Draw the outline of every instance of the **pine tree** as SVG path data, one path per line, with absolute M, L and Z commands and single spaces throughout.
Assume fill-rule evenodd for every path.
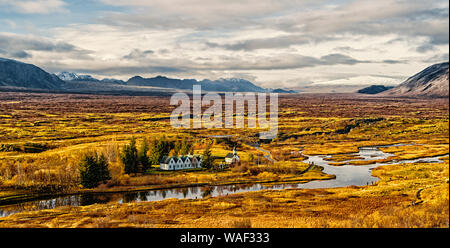
M 175 144 L 174 143 L 167 140 L 165 136 L 164 136 L 160 139 L 154 139 L 151 143 L 151 149 L 150 147 L 151 154 L 149 158 L 151 164 L 159 164 L 161 159 L 165 156 L 167 156 L 171 150 L 175 148 Z
M 91 153 L 86 153 L 83 157 L 80 163 L 79 167 L 81 182 L 81 186 L 88 188 L 93 188 L 97 187 L 100 183 L 105 181 L 111 179 L 110 174 L 108 168 L 108 164 L 107 160 L 105 156 L 101 154 Z
M 139 149 L 138 158 L 139 164 L 141 165 L 142 169 L 144 172 L 150 168 L 150 159 L 147 154 L 149 150 L 150 149 L 149 144 L 146 138 L 145 137 Z
M 208 145 L 206 149 L 204 150 L 203 155 L 203 160 L 202 165 L 203 167 L 208 169 L 212 168 L 213 162 L 213 158 L 211 154 L 211 145 Z
M 155 139 L 153 139 L 151 143 L 151 153 L 149 159 L 151 164 L 159 164 L 161 157 L 162 159 L 163 153 L 161 143 L 159 140 Z
M 124 170 L 126 174 L 130 174 L 139 172 L 138 161 L 138 155 L 136 147 L 136 141 L 134 137 L 130 140 L 130 143 L 124 146 L 120 157 L 122 162 L 124 165 Z

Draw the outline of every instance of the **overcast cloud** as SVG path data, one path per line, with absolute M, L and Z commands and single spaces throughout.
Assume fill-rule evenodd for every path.
M 364 0 L 352 1 L 336 0 L 332 1 L 310 0 L 251 0 L 247 1 L 197 0 L 89 0 L 84 2 L 64 0 L 31 0 L 9 1 L 0 0 L 0 57 L 7 57 L 34 64 L 52 72 L 57 72 L 65 70 L 91 74 L 99 78 L 112 77 L 125 80 L 135 75 L 147 77 L 159 75 L 182 78 L 213 79 L 224 77 L 244 77 L 264 87 L 296 87 L 307 84 L 328 82 L 344 82 L 348 79 L 362 80 L 379 75 L 378 79 L 386 78 L 389 83 L 398 82 L 431 64 L 448 60 L 449 38 L 449 10 L 448 1 L 404 0 Z

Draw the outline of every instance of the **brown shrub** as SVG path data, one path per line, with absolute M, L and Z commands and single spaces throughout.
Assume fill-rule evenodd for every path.
M 251 225 L 251 220 L 247 218 L 245 219 L 237 220 L 233 222 L 232 227 L 233 228 L 249 228 L 253 227 Z

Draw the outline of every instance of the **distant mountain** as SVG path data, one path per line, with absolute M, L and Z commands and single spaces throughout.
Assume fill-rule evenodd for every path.
M 191 89 L 192 91 L 192 85 L 196 84 L 197 83 L 198 84 L 197 80 L 191 79 L 182 79 L 184 80 L 177 79 L 173 79 L 162 76 L 158 76 L 153 78 L 143 78 L 140 76 L 135 76 L 131 78 L 126 82 L 127 85 L 142 86 L 160 87 L 165 88 L 186 89 Z
M 69 72 L 61 72 L 56 74 L 61 80 L 68 81 L 91 81 L 95 82 L 100 80 L 96 79 L 89 75 L 79 75 L 75 73 Z
M 23 63 L 15 60 L 0 58 L 0 87 L 10 87 L 17 88 L 15 87 L 30 89 L 60 89 L 64 85 L 64 81 L 63 81 L 55 75 L 48 73 L 40 68 L 36 66 L 29 64 Z
M 0 90 L 7 91 L 41 91 L 81 93 L 98 94 L 118 94 L 147 95 L 156 95 L 158 92 L 166 94 L 180 90 L 192 91 L 194 85 L 201 85 L 203 91 L 232 92 L 265 92 L 288 93 L 295 93 L 295 91 L 280 89 L 266 89 L 258 86 L 247 80 L 238 78 L 234 78 L 211 80 L 206 79 L 199 81 L 195 79 L 175 79 L 162 76 L 158 76 L 153 78 L 145 78 L 138 76 L 132 77 L 126 82 L 115 79 L 104 79 L 100 80 L 88 75 L 80 75 L 76 73 L 64 71 L 56 75 L 48 73 L 36 66 L 9 59 L 0 58 Z
M 293 90 L 287 90 L 279 88 L 275 89 L 271 89 L 270 92 L 272 93 L 291 94 L 298 93 L 297 91 Z
M 387 91 L 381 93 L 379 94 L 383 96 L 410 97 L 449 97 L 449 62 L 443 62 L 445 63 L 436 64 L 428 67 L 420 72 L 409 78 L 405 81 L 396 87 Z
M 71 82 L 69 81 L 86 82 L 100 82 L 116 84 L 124 84 L 125 82 L 121 80 L 107 78 L 100 80 L 95 78 L 90 75 L 81 75 L 71 72 L 61 72 L 56 74 L 60 79 L 66 81 Z
M 111 78 L 105 78 L 99 81 L 102 82 L 107 83 L 118 84 L 124 84 L 126 83 L 122 80 L 115 79 Z
M 267 89 L 265 89 L 255 85 L 251 82 L 247 80 L 236 78 L 230 78 L 228 79 L 220 79 L 212 81 L 210 80 L 204 80 L 200 81 L 201 86 L 202 84 L 202 89 L 209 91 L 213 91 L 236 92 L 267 92 Z
M 394 86 L 375 85 L 374 85 L 370 85 L 372 86 L 366 87 L 357 91 L 357 93 L 366 94 L 377 94 L 382 92 L 394 88 Z
M 365 76 L 353 76 L 336 79 L 332 80 L 328 80 L 315 82 L 303 83 L 291 89 L 298 90 L 303 93 L 354 93 L 363 88 L 368 87 L 372 85 L 398 85 L 400 82 L 395 78 L 380 75 L 376 76 L 372 75 Z
M 168 78 L 163 76 L 159 76 L 152 78 L 143 78 L 139 76 L 136 76 L 129 79 L 126 83 L 127 85 L 144 86 L 157 87 L 177 89 L 181 89 L 192 90 L 193 85 L 201 85 L 202 90 L 209 91 L 232 92 L 267 92 L 267 90 L 255 85 L 249 81 L 242 79 L 235 78 L 214 80 L 214 81 L 206 79 L 201 81 L 198 81 L 194 79 L 176 79 Z

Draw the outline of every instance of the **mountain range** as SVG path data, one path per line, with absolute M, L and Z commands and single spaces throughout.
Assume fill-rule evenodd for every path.
M 121 84 L 131 86 L 140 86 L 188 90 L 192 90 L 193 85 L 202 85 L 202 90 L 209 91 L 214 91 L 225 92 L 229 91 L 238 92 L 267 92 L 272 90 L 263 88 L 255 85 L 251 82 L 247 80 L 236 78 L 214 80 L 214 81 L 206 79 L 199 81 L 192 79 L 176 79 L 163 76 L 158 76 L 150 78 L 144 78 L 140 76 L 134 76 L 125 82 L 121 80 L 111 79 L 104 79 L 100 80 L 88 75 L 81 75 L 71 72 L 63 72 L 56 74 L 59 78 L 67 82 L 102 82 L 116 84 Z M 281 89 L 275 89 L 279 93 L 291 93 L 293 92 Z
M 383 96 L 406 97 L 449 97 L 449 62 L 443 62 L 445 63 L 435 64 L 426 68 L 420 72 L 414 75 L 394 88 L 377 94 Z
M 13 90 L 36 90 L 80 92 L 85 92 L 94 93 L 97 91 L 105 92 L 106 91 L 156 91 L 160 88 L 182 90 L 192 90 L 193 84 L 200 84 L 205 91 L 221 91 L 226 92 L 230 91 L 243 92 L 267 92 L 268 90 L 255 85 L 249 81 L 242 79 L 233 78 L 229 79 L 221 79 L 212 81 L 207 79 L 200 81 L 193 79 L 175 79 L 159 76 L 152 78 L 144 78 L 137 76 L 131 78 L 125 82 L 121 80 L 113 79 L 104 79 L 100 80 L 88 75 L 81 75 L 71 72 L 63 72 L 56 74 L 51 74 L 34 65 L 10 59 L 0 58 L 0 89 Z
M 105 78 L 101 80 L 95 78 L 89 75 L 84 75 L 66 71 L 55 74 L 51 74 L 34 65 L 28 64 L 18 61 L 4 58 L 0 58 L 0 90 L 21 90 L 25 91 L 30 90 L 41 90 L 63 92 L 92 93 L 100 93 L 111 92 L 115 93 L 126 92 L 139 93 L 176 90 L 192 90 L 193 85 L 201 85 L 203 91 L 232 92 L 266 92 L 289 93 L 296 93 L 295 91 L 280 89 L 268 89 L 260 87 L 245 79 L 235 78 L 212 80 L 206 79 L 199 81 L 195 79 L 176 79 L 163 76 L 158 76 L 151 78 L 144 78 L 140 76 L 135 76 L 126 81 Z
M 55 75 L 47 72 L 34 65 L 25 63 L 10 59 L 0 58 L 0 91 L 15 91 L 13 90 L 26 91 L 67 92 L 72 93 L 111 94 L 134 94 L 141 95 L 163 93 L 168 93 L 178 91 L 188 91 L 192 90 L 193 85 L 201 85 L 203 91 L 229 92 L 264 92 L 287 93 L 297 93 L 296 91 L 283 89 L 262 88 L 245 79 L 235 78 L 212 80 L 206 79 L 199 81 L 195 79 L 180 79 L 170 78 L 163 76 L 158 76 L 150 78 L 144 78 L 140 76 L 135 76 L 125 81 L 114 79 L 104 79 L 100 80 L 88 75 L 81 75 L 71 72 L 62 72 Z M 444 97 L 449 95 L 449 62 L 437 64 L 428 67 L 394 88 L 382 87 L 379 85 L 374 85 L 365 89 L 360 89 L 360 93 L 373 94 L 380 96 L 409 97 Z
M 68 81 L 76 81 L 95 82 L 103 82 L 108 83 L 123 84 L 126 83 L 122 80 L 106 78 L 101 80 L 95 78 L 90 75 L 83 75 L 77 74 L 73 72 L 68 72 L 64 71 L 56 74 L 61 80 Z
M 139 76 L 136 76 L 129 79 L 126 83 L 127 85 L 144 86 L 167 88 L 179 89 L 183 89 L 188 90 L 193 88 L 193 85 L 201 85 L 202 90 L 208 91 L 231 92 L 267 92 L 268 90 L 255 85 L 251 82 L 243 79 L 236 78 L 212 80 L 205 79 L 200 81 L 193 79 L 176 79 L 170 78 L 163 76 L 159 76 L 151 78 L 143 78 Z

